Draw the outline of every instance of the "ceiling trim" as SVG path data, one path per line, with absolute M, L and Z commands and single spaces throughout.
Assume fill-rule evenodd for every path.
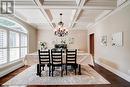
M 46 18 L 46 23 L 47 21 L 49 27 L 53 29 L 54 29 L 57 23 L 54 23 L 53 21 L 57 16 L 56 12 L 54 17 L 53 15 L 53 12 L 51 12 L 51 9 L 58 10 L 56 9 L 63 10 L 61 9 L 65 10 L 74 10 L 76 11 L 72 11 L 72 16 L 71 14 L 67 15 L 67 18 L 65 18 L 66 21 L 69 15 L 70 17 L 71 15 L 69 22 L 66 23 L 70 24 L 66 26 L 69 28 L 73 28 L 72 29 L 76 27 L 75 25 L 81 24 L 81 27 L 87 27 L 94 24 L 105 16 L 109 14 L 109 11 L 113 11 L 116 7 L 117 9 L 117 1 L 120 1 L 118 0 L 26 0 L 28 1 L 24 0 L 17 0 L 17 4 L 15 5 L 15 9 L 17 10 L 21 9 L 20 10 L 30 9 L 31 10 L 39 9 L 41 11 L 42 15 L 41 18 L 43 15 L 45 20 Z M 95 19 L 92 20 L 87 18 L 88 17 L 93 17 L 94 15 Z M 86 25 L 82 26 L 82 22 L 86 23 Z M 98 11 L 100 12 L 97 13 L 93 13 L 97 11 Z M 38 25 L 39 23 L 37 23 L 35 24 L 38 26 L 40 25 Z M 45 23 L 41 21 L 40 23 L 42 23 L 42 24 Z M 27 2 L 32 2 L 30 3 L 25 3 Z M 23 16 L 18 14 L 17 14 L 19 16 Z M 83 16 L 82 13 L 82 12 L 84 12 Z M 64 12 L 68 13 L 66 11 Z M 31 3 L 33 2 L 34 4 Z M 101 9 L 101 13 L 100 11 Z M 25 18 L 24 20 L 26 20 Z M 36 14 L 37 16 L 37 13 Z M 103 13 L 105 14 L 102 14 Z M 33 19 L 33 16 L 32 17 Z M 83 18 L 84 17 L 86 18 Z
M 100 10 L 98 9 L 103 10 L 111 10 L 116 8 L 116 6 L 85 6 L 81 7 L 73 6 L 59 6 L 55 5 L 51 6 L 53 5 L 49 6 L 43 5 L 45 6 L 41 6 L 45 9 L 82 9 L 95 10 Z
M 39 7 L 37 6 L 31 6 L 27 5 L 29 6 L 25 5 L 27 6 L 15 6 L 15 9 L 39 9 Z
M 73 17 L 73 18 L 69 27 L 72 28 L 74 25 L 78 17 L 79 16 L 83 6 L 84 6 L 84 5 L 86 1 L 87 0 L 80 0 L 79 7 L 81 8 L 78 9 Z
M 128 1 L 130 0 L 126 1 L 121 5 L 117 7 L 117 8 L 110 12 L 109 13 L 98 20 L 93 24 L 89 26 L 85 27 L 88 29 L 86 30 L 91 29 L 99 23 L 101 22 L 116 12 L 129 5 L 130 3 L 130 1 Z
M 47 14 L 45 10 L 46 9 L 43 9 L 42 5 L 39 0 L 35 0 L 35 2 L 38 6 L 45 17 L 48 22 L 52 28 L 54 28 L 53 23 L 52 25 L 51 20 Z

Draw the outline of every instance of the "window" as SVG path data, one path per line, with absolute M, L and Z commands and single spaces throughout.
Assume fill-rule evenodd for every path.
M 27 53 L 27 35 L 23 34 L 21 34 L 21 42 L 20 40 L 21 44 L 21 57 L 20 55 L 21 58 L 25 56 Z
M 3 64 L 7 62 L 7 31 L 2 29 L 0 29 L 0 64 Z
M 15 25 L 15 21 L 14 23 L 13 21 L 8 19 L 9 20 L 5 20 L 7 18 L 3 18 L 4 20 L 1 20 L 1 16 L 0 19 L 0 26 L 2 26 L 2 30 L 0 27 L 0 65 L 11 62 L 17 60 L 19 60 L 21 58 L 25 57 L 25 56 L 27 53 L 27 31 L 25 31 L 25 29 L 18 24 Z M 4 27 L 7 26 L 7 28 Z
M 10 32 L 9 36 L 10 34 L 9 38 L 9 42 L 10 46 L 9 44 L 10 48 L 9 46 L 10 50 L 9 48 L 10 52 L 9 54 L 10 58 L 10 61 L 13 61 L 19 59 L 20 56 L 19 55 L 20 46 L 19 45 L 19 33 L 14 32 L 10 31 Z
M 22 26 L 16 22 L 4 17 L 0 17 L 0 26 L 6 27 L 11 29 L 12 30 L 19 31 L 17 32 L 27 33 L 27 30 Z

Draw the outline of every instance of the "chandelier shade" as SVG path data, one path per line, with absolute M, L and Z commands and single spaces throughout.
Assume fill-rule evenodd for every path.
M 64 23 L 62 21 L 62 13 L 60 13 L 60 22 L 58 22 L 58 24 L 54 32 L 55 35 L 60 37 L 64 37 L 64 36 L 68 35 L 68 28 L 67 30 L 64 26 Z

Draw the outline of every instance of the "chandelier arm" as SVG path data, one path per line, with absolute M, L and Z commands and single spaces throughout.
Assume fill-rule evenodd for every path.
M 62 23 L 62 13 L 60 13 L 60 20 Z
M 63 36 L 68 35 L 68 30 L 63 27 L 64 25 L 64 23 L 62 21 L 62 13 L 60 13 L 60 23 L 59 21 L 58 26 L 61 26 L 59 27 L 58 27 L 54 33 L 56 35 L 60 37 L 65 37 Z

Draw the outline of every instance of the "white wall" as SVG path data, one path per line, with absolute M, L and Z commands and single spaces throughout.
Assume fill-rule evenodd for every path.
M 95 60 L 97 60 L 97 61 L 110 67 L 113 69 L 123 73 L 127 76 L 127 75 L 130 76 L 130 73 L 128 73 L 128 70 L 130 70 L 130 5 L 129 5 L 125 7 L 119 10 L 118 10 L 112 14 L 110 15 L 105 19 L 96 24 L 94 27 L 88 30 L 88 34 L 93 33 L 95 33 Z M 117 33 L 115 32 L 123 32 L 123 46 L 121 47 L 112 47 L 111 44 L 111 37 L 113 33 Z M 102 46 L 100 43 L 100 39 L 101 35 L 107 35 L 108 39 L 108 45 L 106 46 Z
M 67 44 L 68 48 L 77 49 L 84 51 L 88 52 L 87 51 L 87 30 L 70 30 L 68 35 L 64 37 L 59 37 L 54 35 L 54 31 L 52 30 L 38 30 L 38 48 L 40 46 L 39 43 L 41 41 L 43 41 L 47 43 L 48 48 L 51 48 L 49 49 L 54 48 L 54 43 L 55 45 L 54 41 L 57 40 L 57 42 L 61 43 L 60 42 L 59 40 L 64 39 L 66 39 L 67 42 L 69 38 L 74 38 L 74 43 L 72 44 Z

